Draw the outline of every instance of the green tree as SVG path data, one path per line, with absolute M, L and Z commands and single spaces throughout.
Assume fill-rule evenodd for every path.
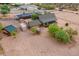
M 16 7 L 18 7 L 23 4 L 21 3 L 15 3 L 14 6 Z
M 50 34 L 54 36 L 55 36 L 55 34 L 59 29 L 60 31 L 60 29 L 57 24 L 52 24 L 50 25 L 49 25 L 48 29 Z
M 48 28 L 50 35 L 51 33 L 52 38 L 53 37 L 58 41 L 63 43 L 67 43 L 70 42 L 70 38 L 71 40 L 70 35 L 70 34 L 66 32 L 66 31 L 62 29 L 56 24 L 51 24 L 51 26 L 50 24 Z
M 66 43 L 70 42 L 70 36 L 67 32 L 63 30 L 60 30 L 55 33 L 55 38 L 57 38 L 57 40 L 61 42 Z
M 38 18 L 38 14 L 32 14 L 32 19 L 34 20 Z
M 4 4 L 5 5 L 2 5 L 0 9 L 1 9 L 1 14 L 3 14 L 3 16 L 4 16 L 10 12 L 10 7 L 9 9 L 8 5 Z
M 52 10 L 56 8 L 55 7 L 54 5 L 47 4 L 43 4 L 39 6 L 42 8 L 44 8 L 48 10 Z

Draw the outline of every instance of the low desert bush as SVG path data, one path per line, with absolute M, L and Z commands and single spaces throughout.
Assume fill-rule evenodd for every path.
M 65 29 L 61 27 L 60 27 L 56 24 L 51 24 L 50 26 L 49 24 L 48 30 L 52 37 L 55 37 L 53 38 L 57 39 L 57 41 L 61 42 L 66 43 L 70 42 L 73 36 L 73 35 L 77 35 L 78 34 L 76 30 L 75 32 L 72 28 L 68 28 L 68 27 Z M 68 24 L 67 23 L 67 25 L 68 25 Z
M 78 33 L 75 29 L 73 32 L 73 35 L 77 35 Z
M 3 26 L 0 22 L 0 33 L 3 28 Z
M 49 33 L 54 36 L 55 36 L 55 33 L 59 30 L 61 29 L 56 25 L 58 24 L 50 24 L 48 28 Z
M 65 26 L 68 26 L 69 24 L 70 23 L 66 23 Z
M 41 33 L 40 28 L 34 27 L 32 27 L 31 30 L 33 34 L 40 34 Z
M 0 44 L 0 54 L 4 54 L 4 50 L 2 46 Z
M 16 31 L 12 31 L 11 33 L 11 37 L 12 35 L 15 39 L 16 37 L 17 32 Z
M 34 27 L 32 27 L 31 30 L 34 34 L 35 33 L 37 32 L 37 29 Z
M 68 33 L 63 30 L 60 30 L 55 33 L 55 38 L 60 42 L 66 43 L 70 42 L 70 37 Z
M 69 34 L 71 39 L 72 39 L 73 35 L 77 35 L 79 33 L 77 31 L 72 29 L 72 28 L 69 27 L 64 30 Z

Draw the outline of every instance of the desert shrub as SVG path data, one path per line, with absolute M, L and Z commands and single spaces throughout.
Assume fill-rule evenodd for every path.
M 78 33 L 75 29 L 73 32 L 73 35 L 77 35 Z
M 38 19 L 38 14 L 32 14 L 32 20 Z
M 38 6 L 41 8 L 44 8 L 48 10 L 52 10 L 56 8 L 55 7 L 54 5 L 49 5 L 46 4 Z
M 0 36 L 0 40 L 2 40 L 2 36 Z
M 61 42 L 66 43 L 70 42 L 70 37 L 68 33 L 63 30 L 60 30 L 55 33 L 55 38 L 57 38 L 57 40 Z
M 78 11 L 78 9 L 74 7 L 69 9 L 73 11 Z
M 34 27 L 32 27 L 31 30 L 34 34 L 35 33 L 37 32 L 37 29 Z
M 0 22 L 0 33 L 3 28 L 3 26 Z
M 77 35 L 79 33 L 75 30 L 74 30 L 70 27 L 63 28 L 58 26 L 57 24 L 53 24 L 49 25 L 48 29 L 50 34 L 52 34 L 50 35 L 56 39 L 56 40 L 60 42 L 65 43 L 71 42 L 73 35 Z M 68 23 L 65 24 L 68 25 Z
M 0 43 L 0 54 L 4 54 L 4 50 L 2 46 L 1 45 Z
M 56 24 L 51 24 L 51 26 L 50 24 L 48 28 L 50 35 L 51 33 L 52 37 L 54 37 L 57 41 L 61 42 L 66 43 L 70 42 L 70 37 L 69 33 L 64 30 L 64 29 L 60 27 Z
M 60 27 L 60 29 L 63 29 L 63 27 Z
M 19 3 L 14 4 L 15 7 L 18 7 L 22 4 Z
M 31 30 L 33 34 L 40 34 L 41 33 L 40 28 L 34 27 L 32 27 Z
M 66 23 L 65 26 L 68 26 L 69 24 L 70 23 Z
M 56 25 L 58 24 L 51 24 L 50 26 L 49 24 L 48 30 L 51 35 L 55 36 L 55 33 L 59 30 L 61 29 Z
M 16 37 L 16 31 L 12 31 L 11 33 L 11 37 L 12 35 L 15 39 Z
M 69 34 L 71 39 L 72 39 L 73 35 L 77 35 L 79 33 L 77 31 L 72 29 L 72 28 L 69 27 L 64 30 Z

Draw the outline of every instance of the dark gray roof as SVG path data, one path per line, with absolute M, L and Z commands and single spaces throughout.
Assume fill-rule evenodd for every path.
M 56 18 L 54 13 L 50 13 L 43 15 L 39 15 L 39 18 L 40 22 L 45 23 L 56 21 Z
M 31 27 L 41 25 L 40 21 L 38 20 L 34 20 L 28 23 L 30 24 L 27 24 Z

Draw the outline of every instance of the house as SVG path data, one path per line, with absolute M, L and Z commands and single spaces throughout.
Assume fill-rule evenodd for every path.
M 12 25 L 9 25 L 3 28 L 3 33 L 9 35 L 11 35 L 11 32 L 16 31 L 16 27 Z
M 42 24 L 43 25 L 45 26 L 50 24 L 56 22 L 57 18 L 56 20 L 56 17 L 54 13 L 47 13 L 49 14 L 39 15 L 39 20 Z
M 40 14 L 44 14 L 45 12 L 45 10 L 34 10 L 33 13 Z
M 29 25 L 28 23 L 29 27 L 38 26 L 43 25 L 44 26 L 48 26 L 50 24 L 55 23 L 57 19 L 56 18 L 55 14 L 53 12 L 52 14 L 51 13 L 40 15 L 37 17 L 39 18 L 30 22 L 29 21 Z
M 22 5 L 18 8 L 22 10 L 27 10 L 27 5 Z
M 21 10 L 25 10 L 30 11 L 37 10 L 38 8 L 38 6 L 34 5 L 25 4 L 27 5 L 23 5 L 19 7 Z
M 32 14 L 30 13 L 24 13 L 16 15 L 16 19 L 15 17 L 16 20 L 22 19 L 26 19 L 31 18 Z

